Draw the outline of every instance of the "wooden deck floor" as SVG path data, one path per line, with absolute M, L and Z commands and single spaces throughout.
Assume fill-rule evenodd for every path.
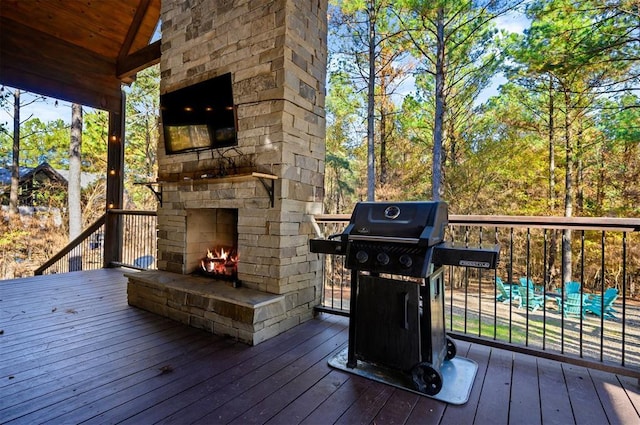
M 0 282 L 0 423 L 22 424 L 111 423 L 142 424 L 158 423 L 315 424 L 341 423 L 420 424 L 639 424 L 640 392 L 637 380 L 459 341 L 457 354 L 477 361 L 479 368 L 468 404 L 452 406 L 328 367 L 327 359 L 347 344 L 347 319 L 325 314 L 255 347 L 210 335 L 126 305 L 126 281 L 119 269 L 100 270 Z

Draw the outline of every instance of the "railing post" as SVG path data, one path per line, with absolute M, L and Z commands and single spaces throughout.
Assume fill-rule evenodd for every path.
M 106 201 L 107 219 L 105 227 L 104 254 L 104 267 L 110 267 L 113 262 L 120 262 L 122 255 L 122 221 L 120 215 L 109 213 L 109 210 L 122 208 L 123 198 L 123 187 L 124 183 L 123 172 L 124 156 L 125 112 L 125 94 L 121 91 L 121 100 L 120 111 L 115 112 L 109 111 L 109 128 L 107 158 Z

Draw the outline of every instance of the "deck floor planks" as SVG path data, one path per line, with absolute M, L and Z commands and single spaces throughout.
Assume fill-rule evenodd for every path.
M 126 415 L 123 423 L 137 424 L 144 420 L 154 422 L 162 420 L 172 415 L 179 416 L 179 411 L 190 408 L 193 403 L 210 393 L 227 385 L 232 385 L 235 380 L 252 370 L 250 365 L 270 360 L 282 350 L 287 350 L 291 345 L 309 337 L 322 328 L 326 327 L 326 323 L 320 322 L 313 322 L 304 332 L 302 327 L 295 328 L 278 340 L 272 339 L 254 347 L 248 347 L 238 343 L 239 351 L 234 356 L 224 357 L 216 357 L 215 361 L 207 359 L 194 359 L 194 364 L 198 369 L 195 373 L 191 373 L 187 370 L 180 370 L 174 371 L 181 375 L 179 380 L 175 381 L 176 388 L 164 387 L 158 391 L 146 394 L 150 399 L 136 399 L 131 401 L 128 410 L 119 413 Z M 139 403 L 152 407 L 147 411 L 140 411 Z
M 239 406 L 242 413 L 227 423 L 248 424 L 260 424 L 266 422 L 284 409 L 298 397 L 326 376 L 331 370 L 327 363 L 328 357 L 335 354 L 336 350 L 346 344 L 348 339 L 346 326 L 343 331 L 326 341 L 321 346 L 287 367 L 294 369 L 292 374 L 279 373 L 261 384 L 264 388 L 266 394 L 262 394 L 258 391 L 258 398 L 266 396 L 256 403 L 243 403 L 243 399 L 253 396 L 256 387 L 244 394 L 232 403 Z M 282 379 L 276 379 L 284 376 L 291 377 L 289 381 L 284 383 Z M 225 405 L 219 408 L 227 413 L 229 406 Z M 246 408 L 254 404 L 251 408 Z M 208 421 L 205 416 L 204 421 Z
M 573 410 L 576 425 L 589 424 L 604 424 L 608 423 L 607 417 L 596 391 L 595 386 L 586 368 L 574 365 L 562 364 L 563 375 L 564 374 L 569 396 Z
M 402 424 L 406 423 L 419 399 L 424 397 L 411 392 L 395 388 L 391 395 L 387 400 L 372 422 L 380 424 Z M 423 424 L 425 423 L 423 418 Z
M 384 403 L 393 393 L 394 387 L 376 382 L 371 382 L 360 394 L 360 395 L 336 421 L 335 423 L 344 425 L 373 423 L 373 420 L 380 410 Z
M 222 391 L 218 391 L 210 397 L 203 403 L 199 402 L 196 408 L 201 416 L 195 420 L 199 423 L 227 423 L 238 417 L 248 409 L 260 402 L 273 391 L 278 389 L 313 364 L 319 361 L 317 352 L 322 349 L 329 339 L 335 338 L 343 343 L 345 339 L 345 327 L 338 325 L 333 325 L 322 332 L 312 337 L 288 351 L 284 352 L 273 360 L 252 370 L 251 373 L 246 374 Z
M 613 375 L 596 370 L 588 370 L 593 381 L 608 420 L 610 424 L 623 424 L 640 423 L 640 418 L 630 398 L 628 397 L 625 389 L 617 378 Z
M 540 391 L 540 407 L 542 424 L 561 425 L 575 424 L 571 403 L 564 378 L 561 363 L 552 360 L 537 358 L 538 370 L 538 383 Z
M 136 415 L 149 419 L 154 413 L 158 412 L 161 419 L 169 414 L 161 409 L 161 404 L 184 391 L 202 383 L 204 377 L 209 375 L 211 370 L 216 368 L 214 362 L 207 359 L 212 358 L 223 361 L 228 358 L 236 356 L 243 348 L 240 344 L 227 341 L 230 345 L 214 353 L 207 353 L 210 349 L 210 342 L 204 349 L 185 354 L 185 363 L 180 364 L 166 363 L 169 368 L 168 373 L 159 373 L 158 378 L 160 385 L 146 385 L 144 382 L 140 388 L 128 389 L 120 394 L 109 397 L 116 401 L 108 400 L 106 405 L 101 405 L 101 410 L 84 423 L 126 422 Z M 134 423 L 140 423 L 138 418 Z
M 282 335 L 282 338 L 269 340 L 255 347 L 247 347 L 236 356 L 221 364 L 221 368 L 207 380 L 202 381 L 154 408 L 154 419 L 167 423 L 181 423 L 197 420 L 206 413 L 208 408 L 230 396 L 241 393 L 242 380 L 247 381 L 259 379 L 268 375 L 269 370 L 262 367 L 276 361 L 286 353 L 316 338 L 325 339 L 321 336 L 327 332 L 331 335 L 335 334 L 336 330 L 331 330 L 334 324 L 331 320 L 310 322 L 308 327 L 297 327 Z M 135 423 L 136 417 L 131 417 L 131 423 Z M 162 416 L 156 412 L 164 412 Z
M 331 324 L 327 321 L 315 321 L 307 323 L 310 326 L 297 327 L 282 335 L 282 338 L 268 340 L 254 347 L 246 347 L 233 357 L 227 358 L 216 358 L 214 362 L 210 362 L 210 366 L 203 374 L 201 370 L 195 377 L 189 375 L 185 377 L 187 383 L 191 383 L 187 388 L 156 403 L 150 411 L 131 416 L 124 423 L 138 424 L 142 421 L 148 421 L 155 422 L 164 420 L 168 422 L 173 420 L 185 422 L 189 416 L 184 412 L 190 412 L 194 417 L 201 413 L 193 406 L 204 398 L 222 390 L 227 386 L 233 386 L 237 380 L 250 373 L 261 365 L 268 362 L 281 355 L 283 351 L 289 350 L 324 330 Z
M 152 318 L 139 316 L 135 317 L 130 316 L 118 321 L 112 320 L 101 322 L 101 326 L 89 328 L 67 328 L 62 331 L 43 336 L 37 335 L 26 338 L 24 343 L 17 347 L 7 347 L 7 353 L 0 357 L 3 363 L 13 360 L 25 362 L 46 357 L 50 358 L 58 353 L 69 351 L 70 347 L 75 351 L 79 348 L 94 345 L 96 341 L 102 341 L 106 338 L 115 339 L 124 334 L 137 329 L 152 331 L 155 326 L 163 322 Z
M 474 421 L 475 423 L 484 424 L 499 424 L 508 423 L 509 408 L 512 383 L 513 354 L 509 352 L 500 350 L 492 350 L 482 388 Z
M 266 424 L 271 425 L 288 425 L 292 423 L 300 423 L 306 418 L 325 400 L 342 386 L 349 378 L 349 374 L 331 369 L 331 371 L 306 391 L 294 400 L 284 409 L 267 421 Z
M 6 332 L 0 339 L 0 423 L 131 423 L 218 423 L 323 424 L 327 423 L 426 424 L 526 424 L 639 423 L 640 390 L 638 380 L 478 345 L 457 341 L 459 355 L 475 360 L 480 367 L 467 404 L 457 407 L 328 367 L 326 359 L 346 344 L 347 319 L 324 314 L 254 348 L 200 331 L 126 305 L 126 281 L 121 270 L 105 269 L 0 282 L 0 328 Z M 164 374 L 159 368 L 169 364 L 174 370 Z M 77 313 L 65 313 L 66 308 Z
M 35 322 L 43 323 L 42 326 L 34 327 L 32 321 L 29 329 L 15 332 L 15 328 L 10 332 L 5 329 L 5 340 L 0 343 L 0 348 L 2 351 L 0 358 L 4 359 L 9 357 L 14 351 L 20 354 L 24 354 L 25 346 L 32 344 L 34 340 L 43 345 L 49 341 L 55 341 L 80 332 L 89 332 L 93 330 L 104 330 L 105 326 L 112 322 L 117 322 L 125 318 L 133 321 L 138 320 L 149 321 L 149 318 L 142 316 L 131 310 L 116 311 L 111 314 L 105 314 L 88 318 L 84 317 L 79 318 L 75 321 L 62 324 L 54 323 L 48 317 L 43 320 L 39 319 Z
M 34 423 L 38 420 L 49 420 L 75 408 L 86 405 L 83 401 L 88 400 L 101 399 L 95 394 L 105 393 L 105 387 L 110 392 L 117 391 L 119 381 L 140 372 L 146 362 L 152 362 L 156 364 L 162 364 L 169 358 L 181 355 L 180 348 L 190 341 L 185 339 L 177 332 L 170 335 L 176 340 L 163 343 L 158 351 L 149 349 L 139 352 L 135 358 L 127 357 L 121 357 L 104 365 L 95 364 L 90 359 L 83 372 L 72 374 L 68 378 L 63 372 L 59 376 L 53 373 L 49 375 L 50 380 L 35 388 L 33 392 L 37 392 L 42 388 L 43 393 L 32 401 L 30 392 L 25 396 L 26 400 L 20 421 L 27 423 Z M 45 409 L 53 405 L 62 405 L 64 409 Z M 11 406 L 19 409 L 21 404 Z M 100 370 L 100 374 L 95 374 L 96 370 Z M 191 341 L 192 345 L 198 341 Z M 151 373 L 158 374 L 157 370 Z M 25 415 L 28 410 L 32 412 Z
M 70 343 L 50 349 L 40 350 L 35 353 L 30 353 L 20 358 L 16 358 L 15 361 L 5 367 L 0 368 L 0 377 L 8 373 L 17 377 L 20 373 L 32 374 L 28 371 L 38 370 L 49 364 L 63 364 L 72 360 L 79 362 L 87 360 L 93 360 L 100 350 L 114 351 L 111 346 L 121 343 L 134 342 L 139 338 L 149 334 L 157 334 L 162 335 L 163 332 L 177 327 L 175 323 L 151 320 L 150 322 L 141 321 L 138 327 L 127 328 L 126 322 L 112 332 L 106 332 L 102 335 L 98 335 L 76 344 Z
M 338 372 L 349 376 L 345 382 L 334 392 L 327 398 L 319 404 L 317 408 L 300 423 L 307 425 L 323 424 L 324 423 L 330 424 L 335 423 L 343 414 L 360 396 L 360 394 L 366 390 L 368 386 L 374 386 L 383 385 L 371 381 L 356 375 L 352 375 L 345 372 Z
M 540 425 L 542 420 L 539 413 L 540 401 L 540 391 L 538 377 L 537 363 L 535 358 L 518 353 L 514 353 L 513 371 L 509 412 L 509 423 L 525 425 Z
M 50 364 L 34 368 L 33 377 L 25 378 L 22 374 L 16 377 L 17 382 L 12 383 L 10 388 L 5 388 L 3 392 L 7 396 L 11 394 L 19 398 L 19 391 L 29 391 L 29 396 L 34 397 L 46 394 L 52 380 L 55 379 L 56 386 L 60 388 L 69 385 L 73 385 L 95 376 L 95 372 L 98 368 L 104 374 L 124 367 L 131 363 L 135 363 L 142 352 L 148 356 L 162 356 L 174 351 L 182 346 L 199 343 L 187 333 L 182 332 L 178 328 L 167 334 L 172 340 L 159 339 L 146 341 L 130 340 L 127 345 L 105 347 L 104 349 L 91 353 L 90 359 L 80 362 L 77 357 L 71 357 L 67 360 L 54 365 Z M 42 386 L 44 392 L 39 391 Z
M 121 406 L 129 400 L 141 396 L 154 389 L 163 387 L 168 382 L 174 379 L 171 371 L 187 366 L 191 360 L 188 355 L 176 350 L 171 357 L 165 357 L 162 361 L 142 359 L 141 364 L 118 375 L 109 385 L 109 391 L 104 391 L 104 388 L 96 388 L 73 400 L 73 408 L 63 415 L 53 418 L 57 423 L 79 423 L 87 421 L 103 413 Z M 218 352 L 229 348 L 222 339 L 204 347 L 199 355 L 215 357 Z
M 627 396 L 634 407 L 634 410 L 640 414 L 640 380 L 638 379 L 625 376 L 616 376 L 621 385 L 624 389 Z

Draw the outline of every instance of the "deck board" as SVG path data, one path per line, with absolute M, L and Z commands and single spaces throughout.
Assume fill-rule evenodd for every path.
M 545 359 L 537 359 L 538 369 L 538 379 L 540 391 L 541 421 L 545 424 L 559 425 L 575 423 L 571 403 L 569 399 L 568 390 L 564 378 L 561 364 L 557 362 Z
M 512 382 L 516 382 L 529 383 L 526 385 L 519 385 L 511 386 L 511 402 L 509 408 L 509 422 L 512 423 L 534 425 L 540 425 L 542 420 L 540 414 L 534 414 L 531 410 L 531 406 L 540 406 L 540 389 L 539 385 L 536 358 L 517 353 L 514 356 Z
M 128 424 L 175 423 L 302 424 L 528 424 L 639 423 L 640 390 L 635 379 L 459 341 L 457 353 L 478 363 L 478 372 L 467 404 L 452 405 L 331 368 L 326 361 L 346 346 L 348 318 L 323 314 L 253 348 L 228 338 L 218 337 L 129 306 L 126 301 L 126 279 L 118 268 L 5 281 L 0 281 L 0 415 L 0 423 L 19 424 L 45 423 Z
M 510 400 L 512 384 L 513 354 L 509 352 L 496 350 L 492 350 L 477 408 L 475 419 L 478 423 L 494 424 L 495 423 L 508 423 L 510 403 L 505 403 L 504 400 Z
M 587 369 L 583 367 L 572 365 L 562 365 L 562 368 L 567 386 L 569 396 L 573 410 L 575 420 L 577 425 L 600 423 L 608 423 L 607 417 L 605 413 L 596 391 L 595 385 L 591 379 Z

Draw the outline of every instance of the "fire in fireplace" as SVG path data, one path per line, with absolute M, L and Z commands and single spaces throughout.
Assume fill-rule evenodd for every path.
M 212 250 L 208 249 L 205 257 L 203 257 L 200 263 L 202 271 L 204 274 L 216 277 L 220 276 L 236 278 L 237 272 L 238 255 L 235 249 L 231 248 L 219 247 Z
M 238 267 L 238 210 L 225 208 L 199 208 L 195 209 L 188 209 L 186 218 L 187 232 L 186 238 L 187 244 L 185 255 L 186 267 L 185 273 L 190 273 L 213 278 L 232 281 L 237 281 Z

